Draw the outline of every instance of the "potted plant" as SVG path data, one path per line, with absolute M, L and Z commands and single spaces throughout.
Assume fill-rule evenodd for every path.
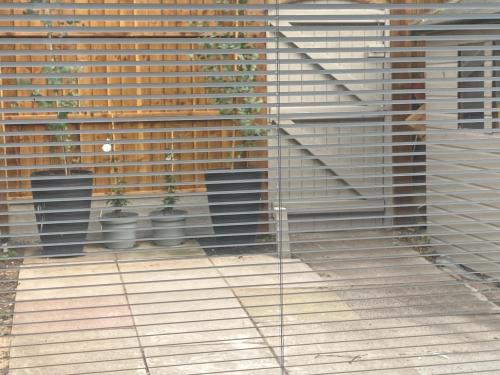
M 231 53 L 196 55 L 199 60 L 217 60 L 224 61 L 233 60 L 234 64 L 219 64 L 203 65 L 202 70 L 210 73 L 205 80 L 224 87 L 214 87 L 207 90 L 212 96 L 211 103 L 215 104 L 222 116 L 238 117 L 233 121 L 232 150 L 227 156 L 229 161 L 226 169 L 206 170 L 205 177 L 209 207 L 217 243 L 226 245 L 231 244 L 254 243 L 256 237 L 260 206 L 263 175 L 261 171 L 250 169 L 247 161 L 249 153 L 260 137 L 268 133 L 255 117 L 262 111 L 262 98 L 258 96 L 255 83 L 258 77 L 256 73 L 257 67 L 256 60 L 260 57 L 252 51 L 256 46 L 250 43 L 237 41 L 245 37 L 242 32 L 206 34 L 202 36 L 209 41 L 203 44 L 205 49 L 235 50 Z M 237 4 L 245 4 L 247 0 L 237 0 Z M 236 141 L 238 136 L 244 136 L 246 140 Z M 239 16 L 244 15 L 244 10 L 237 10 Z M 235 21 L 235 29 L 239 27 L 239 22 Z M 217 74 L 234 72 L 234 75 Z M 223 0 L 224 4 L 229 0 Z M 228 39 L 234 39 L 228 43 Z
M 46 127 L 54 145 L 49 148 L 55 156 L 50 160 L 54 168 L 32 172 L 31 177 L 31 186 L 35 210 L 35 215 L 43 248 L 43 254 L 50 256 L 72 256 L 82 254 L 87 235 L 89 221 L 93 181 L 92 172 L 74 167 L 81 161 L 78 157 L 72 157 L 68 155 L 79 150 L 72 144 L 78 141 L 78 135 L 71 132 L 67 121 L 72 108 L 79 107 L 79 101 L 71 98 L 79 94 L 77 90 L 56 88 L 61 85 L 76 85 L 78 80 L 74 75 L 80 71 L 79 67 L 53 65 L 42 68 L 41 73 L 47 75 L 47 90 L 31 90 L 33 106 L 47 113 L 56 113 L 55 118 L 47 120 Z M 29 85 L 33 84 L 32 79 L 25 80 L 21 79 L 18 83 Z M 71 25 L 76 21 L 58 21 L 58 25 Z M 39 14 L 39 10 L 27 9 L 24 14 Z M 46 26 L 53 26 L 53 21 L 42 21 Z M 53 45 L 48 43 L 49 50 L 53 52 Z M 48 39 L 53 38 L 54 34 L 49 32 Z M 55 57 L 51 56 L 51 62 L 55 62 Z
M 100 221 L 103 232 L 104 247 L 111 249 L 125 249 L 134 248 L 136 241 L 136 235 L 138 219 L 138 213 L 129 211 L 124 211 L 123 208 L 129 205 L 130 201 L 124 196 L 124 187 L 126 183 L 124 178 L 116 178 L 116 186 L 112 188 L 106 203 L 114 209 L 110 212 L 101 215 Z M 118 172 L 115 168 L 114 173 Z
M 163 205 L 162 209 L 156 210 L 151 212 L 150 216 L 152 224 L 154 244 L 161 246 L 173 246 L 181 244 L 184 240 L 185 236 L 185 219 L 186 211 L 176 210 L 174 206 L 178 199 L 176 195 L 176 187 L 171 184 L 175 181 L 172 175 L 165 175 L 163 189 L 165 194 L 162 200 Z
M 35 215 L 43 248 L 42 254 L 49 256 L 73 256 L 82 254 L 87 235 L 90 214 L 93 178 L 90 171 L 73 169 L 64 172 L 58 169 L 33 172 L 31 176 L 31 185 L 35 210 Z

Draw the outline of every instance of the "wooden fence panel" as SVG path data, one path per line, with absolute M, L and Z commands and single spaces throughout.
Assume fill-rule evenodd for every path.
M 126 192 L 143 193 L 157 190 L 162 177 L 146 175 L 153 173 L 166 173 L 165 150 L 172 148 L 179 162 L 173 170 L 183 173 L 175 181 L 184 184 L 182 189 L 203 189 L 203 170 L 229 167 L 228 163 L 217 161 L 229 157 L 229 152 L 220 152 L 215 149 L 235 146 L 225 138 L 237 135 L 234 131 L 206 130 L 207 127 L 233 126 L 235 122 L 195 120 L 196 116 L 210 115 L 217 116 L 219 111 L 206 109 L 207 99 L 193 99 L 190 95 L 207 93 L 205 88 L 184 87 L 204 80 L 190 76 L 179 77 L 174 75 L 199 71 L 195 65 L 171 65 L 158 63 L 152 66 L 139 63 L 191 61 L 196 58 L 188 52 L 196 46 L 190 43 L 181 44 L 169 43 L 114 44 L 99 42 L 91 44 L 76 43 L 72 44 L 0 44 L 0 51 L 14 51 L 10 54 L 0 56 L 0 61 L 36 63 L 52 61 L 50 56 L 29 53 L 33 51 L 54 51 L 54 61 L 99 63 L 100 66 L 84 66 L 80 73 L 86 76 L 78 78 L 78 95 L 86 98 L 79 100 L 78 108 L 89 108 L 69 115 L 70 118 L 107 118 L 110 122 L 73 124 L 69 128 L 78 132 L 75 141 L 81 142 L 76 151 L 81 153 L 80 161 L 84 165 L 98 163 L 92 170 L 97 175 L 96 186 L 114 185 L 114 179 L 108 176 L 113 173 L 113 164 L 131 164 L 118 167 L 118 173 L 132 175 L 127 178 L 127 184 L 143 185 L 142 187 L 130 188 Z M 36 169 L 42 169 L 55 161 L 48 155 L 56 150 L 49 145 L 50 135 L 29 135 L 33 131 L 47 131 L 46 125 L 54 116 L 47 113 L 21 113 L 36 107 L 31 101 L 17 103 L 3 102 L 3 109 L 10 110 L 2 115 L 4 120 L 40 120 L 40 125 L 6 125 L 6 132 L 27 132 L 23 135 L 6 137 L 6 151 L 9 155 L 9 189 L 26 189 L 26 193 L 10 193 L 10 199 L 29 196 L 29 174 Z M 199 37 L 199 34 L 182 32 L 182 28 L 189 25 L 184 21 L 154 21 L 80 21 L 77 26 L 86 27 L 177 27 L 179 32 L 121 32 L 105 33 L 107 37 L 124 38 L 135 36 L 156 37 Z M 58 15 L 110 15 L 114 14 L 159 16 L 199 14 L 210 15 L 210 11 L 135 10 L 69 10 L 57 9 L 49 12 Z M 47 32 L 16 32 L 19 26 L 43 26 L 40 21 L 0 21 L 0 26 L 7 26 L 13 31 L 0 33 L 0 37 L 47 37 Z M 2 79 L 2 96 L 20 97 L 32 96 L 31 90 L 17 90 L 8 88 L 23 82 L 18 79 Z M 129 129 L 127 134 L 115 134 L 115 163 L 111 163 L 110 156 L 103 153 L 101 147 L 108 140 L 113 141 L 113 128 L 117 130 Z M 42 73 L 42 67 L 3 67 L 0 73 L 21 75 Z M 156 121 L 154 116 L 194 116 L 192 121 Z M 126 116 L 151 117 L 150 121 L 120 122 L 112 119 Z M 204 4 L 205 0 L 161 0 L 165 4 Z M 42 90 L 42 96 L 69 95 L 69 90 Z M 65 39 L 86 36 L 85 31 L 66 33 Z M 168 54 L 162 51 L 174 49 L 186 50 L 186 54 Z M 47 85 L 47 79 L 40 78 L 31 80 L 32 84 Z M 0 10 L 0 14 L 22 14 L 22 10 Z M 113 89 L 110 85 L 132 84 L 136 87 Z M 253 152 L 248 156 L 266 158 L 267 152 Z M 173 127 L 193 128 L 188 131 L 170 132 Z M 95 194 L 107 193 L 109 189 L 96 187 Z M 148 4 L 147 0 L 132 0 L 129 4 Z M 267 162 L 251 162 L 253 166 L 267 167 Z M 109 65 L 116 62 L 131 62 L 128 66 Z M 133 76 L 109 76 L 117 73 L 132 74 Z M 81 54 L 63 54 L 69 51 L 81 51 Z M 147 88 L 147 84 L 157 84 L 159 88 Z M 147 129 L 165 129 L 165 132 L 154 132 Z M 182 142 L 169 142 L 173 138 L 186 140 Z M 104 51 L 110 52 L 102 55 L 90 53 Z M 257 68 L 265 72 L 267 66 L 263 65 Z M 98 130 L 102 134 L 90 134 L 92 130 Z M 266 36 L 261 33 L 246 36 Z M 91 87 L 97 85 L 109 86 L 102 88 Z M 141 53 L 140 49 L 155 53 Z M 261 141 L 259 146 L 265 146 L 267 142 Z M 150 95 L 171 97 L 154 98 Z M 65 4 L 76 0 L 63 0 Z M 101 1 L 86 0 L 94 4 Z M 168 109 L 179 105 L 181 109 Z M 204 141 L 206 137 L 217 139 Z M 5 0 L 15 3 L 19 0 Z M 265 81 L 265 75 L 258 80 Z M 15 143 L 16 147 L 8 146 Z
M 219 151 L 196 151 L 198 149 L 230 147 L 230 142 L 222 139 L 230 135 L 233 131 L 208 131 L 204 129 L 207 125 L 220 127 L 233 125 L 230 121 L 195 121 L 172 122 L 155 121 L 112 124 L 113 123 L 88 124 L 80 125 L 79 129 L 87 131 L 109 129 L 109 134 L 98 134 L 80 133 L 79 140 L 82 144 L 79 146 L 81 157 L 79 161 L 84 168 L 92 170 L 98 177 L 95 181 L 95 194 L 103 194 L 109 190 L 98 186 L 115 185 L 115 179 L 111 174 L 130 174 L 125 179 L 128 184 L 145 185 L 142 187 L 128 188 L 127 192 L 147 192 L 160 190 L 158 186 L 148 186 L 162 184 L 162 175 L 170 171 L 171 165 L 165 158 L 166 153 L 171 151 L 176 157 L 174 172 L 181 172 L 176 181 L 183 184 L 184 190 L 203 189 L 203 170 L 227 167 L 224 163 L 216 161 L 227 158 L 227 153 Z M 8 175 L 10 181 L 9 189 L 29 189 L 29 176 L 33 170 L 42 169 L 55 162 L 49 155 L 53 151 L 47 144 L 47 137 L 36 135 L 7 136 L 7 144 L 36 144 L 40 146 L 26 146 L 8 147 L 9 154 L 17 157 L 8 159 L 10 168 Z M 31 131 L 44 131 L 45 125 L 7 125 L 7 132 L 17 132 L 23 130 L 27 133 Z M 111 136 L 113 127 L 117 132 L 114 137 L 114 153 L 104 153 L 101 146 L 113 140 Z M 219 141 L 194 142 L 193 138 L 206 138 L 208 137 L 220 138 Z M 11 193 L 11 198 L 26 196 L 26 193 Z M 171 131 L 178 127 L 193 129 L 184 131 Z M 87 168 L 87 164 L 97 164 L 97 167 Z M 120 134 L 119 130 L 128 130 L 128 134 Z M 166 130 L 149 132 L 145 129 Z M 135 128 L 137 132 L 129 132 Z M 177 138 L 177 142 L 170 141 Z

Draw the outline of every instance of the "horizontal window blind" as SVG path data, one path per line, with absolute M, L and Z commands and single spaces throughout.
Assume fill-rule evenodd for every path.
M 499 317 L 499 137 L 500 5 L 499 1 L 341 0 L 302 1 L 200 0 L 6 0 L 0 3 L 0 222 L 0 370 L 7 375 L 162 374 L 308 374 L 495 374 L 500 372 Z

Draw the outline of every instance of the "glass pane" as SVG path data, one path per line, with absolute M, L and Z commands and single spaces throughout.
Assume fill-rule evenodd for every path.
M 459 122 L 458 128 L 479 129 L 484 128 L 484 80 L 480 78 L 484 78 L 484 60 L 478 61 L 467 59 L 464 61 L 461 59 L 459 62 L 459 71 L 458 76 L 459 80 L 458 85 L 458 106 L 459 112 L 458 116 Z M 484 50 L 465 50 L 459 52 L 460 58 L 470 58 L 484 56 Z M 484 48 L 482 45 L 477 48 Z M 478 71 L 473 69 L 478 67 Z

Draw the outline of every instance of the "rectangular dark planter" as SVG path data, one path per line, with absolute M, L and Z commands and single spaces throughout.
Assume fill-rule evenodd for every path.
M 261 193 L 260 194 L 262 174 L 262 172 L 248 171 L 218 170 L 216 171 L 206 171 L 205 178 L 210 212 L 216 238 L 216 244 L 224 245 L 228 246 L 255 242 L 258 227 Z
M 91 171 L 81 170 L 71 170 L 67 179 L 64 170 L 49 170 L 31 173 L 31 185 L 35 209 L 35 215 L 38 225 L 38 229 L 43 249 L 43 255 L 52 256 L 73 256 L 82 254 L 84 245 L 87 235 L 90 213 L 91 199 L 93 187 L 93 177 Z

